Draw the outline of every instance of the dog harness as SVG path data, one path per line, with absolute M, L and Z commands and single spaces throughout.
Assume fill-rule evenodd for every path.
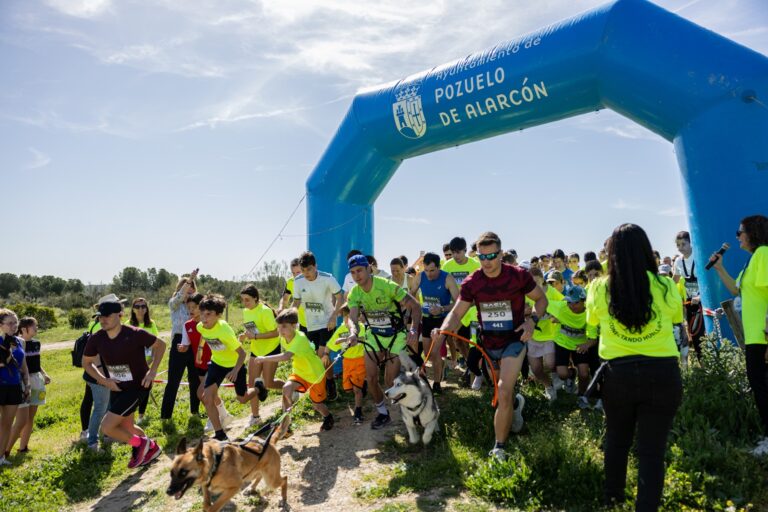
M 219 468 L 224 454 L 223 445 L 231 445 L 241 449 L 254 455 L 260 460 L 270 442 L 271 438 L 276 430 L 276 425 L 269 423 L 262 427 L 256 432 L 251 434 L 241 442 L 237 443 L 231 443 L 228 441 L 218 441 L 220 450 L 214 454 L 214 460 L 205 485 L 207 489 Z M 264 440 L 261 444 L 263 446 L 261 453 L 247 446 L 253 439 L 253 438 L 269 430 L 269 432 Z

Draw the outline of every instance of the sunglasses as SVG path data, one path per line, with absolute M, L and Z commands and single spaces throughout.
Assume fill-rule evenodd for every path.
M 135 304 L 134 306 L 133 304 L 133 309 L 147 309 L 148 306 L 145 304 Z
M 736 236 L 737 238 L 743 234 L 745 232 L 742 230 L 737 230 L 736 232 Z
M 498 250 L 497 252 L 490 253 L 486 254 L 482 254 L 478 253 L 477 256 L 479 260 L 484 261 L 489 261 L 493 260 L 497 258 L 499 254 Z

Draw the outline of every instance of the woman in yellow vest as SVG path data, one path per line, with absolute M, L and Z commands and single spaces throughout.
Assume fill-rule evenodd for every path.
M 683 322 L 682 302 L 674 282 L 670 278 L 659 276 L 650 243 L 643 229 L 633 224 L 623 224 L 615 229 L 607 245 L 609 257 L 608 275 L 592 282 L 587 299 L 587 335 L 590 340 L 596 339 L 599 326 L 599 357 L 606 361 L 602 391 L 606 422 L 606 432 L 604 449 L 605 493 L 606 505 L 620 504 L 624 501 L 628 455 L 637 432 L 638 484 L 636 511 L 658 510 L 664 483 L 664 455 L 669 431 L 682 397 L 682 385 L 673 326 Z
M 746 369 L 748 378 L 763 426 L 764 436 L 752 453 L 759 456 L 768 454 L 768 362 L 768 352 L 765 348 L 768 344 L 768 217 L 761 215 L 756 215 L 743 218 L 736 234 L 741 248 L 751 254 L 747 263 L 734 281 L 722 265 L 722 256 L 715 254 L 710 258 L 723 283 L 733 294 L 741 296 L 741 311 L 745 340 Z

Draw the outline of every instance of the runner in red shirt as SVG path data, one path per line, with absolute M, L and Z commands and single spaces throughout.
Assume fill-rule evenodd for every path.
M 507 457 L 504 448 L 510 429 L 517 434 L 524 424 L 522 413 L 525 398 L 521 395 L 514 396 L 514 387 L 526 354 L 526 343 L 530 340 L 539 318 L 545 314 L 547 303 L 546 295 L 535 283 L 528 270 L 501 263 L 501 241 L 495 233 L 485 232 L 478 238 L 477 245 L 481 268 L 473 273 L 462 282 L 459 299 L 439 329 L 455 332 L 461 319 L 471 306 L 477 306 L 480 325 L 480 338 L 488 355 L 499 364 L 498 383 L 498 404 L 494 419 L 496 442 L 489 455 L 501 459 Z M 525 317 L 525 296 L 535 302 L 533 315 Z M 433 330 L 432 335 L 436 340 L 437 346 L 441 345 L 445 336 Z

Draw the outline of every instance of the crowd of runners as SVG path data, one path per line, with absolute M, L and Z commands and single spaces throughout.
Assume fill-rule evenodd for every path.
M 443 245 L 441 252 L 424 251 L 412 262 L 405 255 L 391 258 L 387 273 L 372 256 L 351 249 L 346 255 L 348 273 L 341 277 L 319 270 L 315 255 L 306 251 L 290 263 L 291 274 L 279 304 L 266 304 L 256 286 L 248 283 L 240 291 L 244 324 L 231 326 L 222 317 L 228 302 L 220 295 L 197 293 L 197 269 L 182 278 L 169 302 L 172 325 L 170 342 L 161 340 L 147 300 L 136 297 L 125 312 L 125 301 L 113 294 L 100 298 L 82 355 L 85 390 L 81 408 L 82 437 L 90 449 L 99 449 L 99 435 L 132 446 L 129 468 L 148 464 L 161 453 L 160 447 L 142 431 L 150 391 L 165 352 L 169 352 L 168 369 L 160 412 L 161 421 L 170 422 L 180 386 L 186 372 L 191 415 L 199 415 L 201 403 L 209 421 L 204 429 L 223 442 L 232 419 L 221 398 L 222 385 L 232 382 L 237 400 L 250 406 L 249 426 L 262 424 L 258 406 L 272 390 L 281 393 L 284 412 L 304 393 L 322 418 L 321 431 L 333 429 L 335 422 L 326 402 L 335 400 L 341 390 L 354 394 L 353 425 L 364 424 L 364 401 L 370 400 L 374 413 L 369 427 L 380 430 L 392 422 L 384 392 L 399 372 L 401 352 L 405 352 L 417 363 L 436 396 L 441 394 L 447 378 L 453 374 L 460 386 L 477 391 L 496 384 L 498 396 L 490 457 L 505 460 L 508 437 L 523 428 L 525 400 L 520 383 L 540 385 L 550 403 L 563 394 L 575 394 L 578 407 L 606 413 L 606 497 L 620 499 L 626 477 L 626 458 L 637 422 L 645 455 L 640 455 L 641 484 L 637 502 L 657 503 L 663 481 L 663 450 L 681 394 L 679 366 L 687 364 L 689 340 L 698 358 L 704 333 L 698 279 L 701 266 L 693 259 L 690 235 L 682 230 L 674 241 L 680 254 L 662 258 L 651 246 L 642 228 L 629 224 L 618 227 L 600 250 L 581 254 L 559 250 L 520 259 L 515 250 L 505 250 L 497 234 L 484 232 L 470 245 L 459 235 Z M 0 444 L 5 452 L 0 465 L 8 465 L 7 455 L 19 439 L 21 452 L 28 449 L 35 412 L 45 401 L 45 386 L 51 382 L 41 365 L 36 321 L 3 309 L 0 373 Z M 768 305 L 768 218 L 754 215 L 743 220 L 738 233 L 740 245 L 752 255 L 748 269 L 734 281 L 723 268 L 720 254 L 711 258 L 727 287 L 738 293 L 747 283 L 758 290 L 749 304 Z M 765 384 L 765 357 L 760 368 L 754 361 L 747 367 L 763 422 L 768 427 L 768 391 Z M 631 369 L 641 368 L 656 387 L 667 391 L 665 405 L 647 404 L 634 392 L 644 387 Z M 755 335 L 751 326 L 748 334 L 765 355 L 766 335 Z M 292 365 L 285 381 L 275 377 L 280 362 Z M 642 424 L 655 413 L 653 427 Z

